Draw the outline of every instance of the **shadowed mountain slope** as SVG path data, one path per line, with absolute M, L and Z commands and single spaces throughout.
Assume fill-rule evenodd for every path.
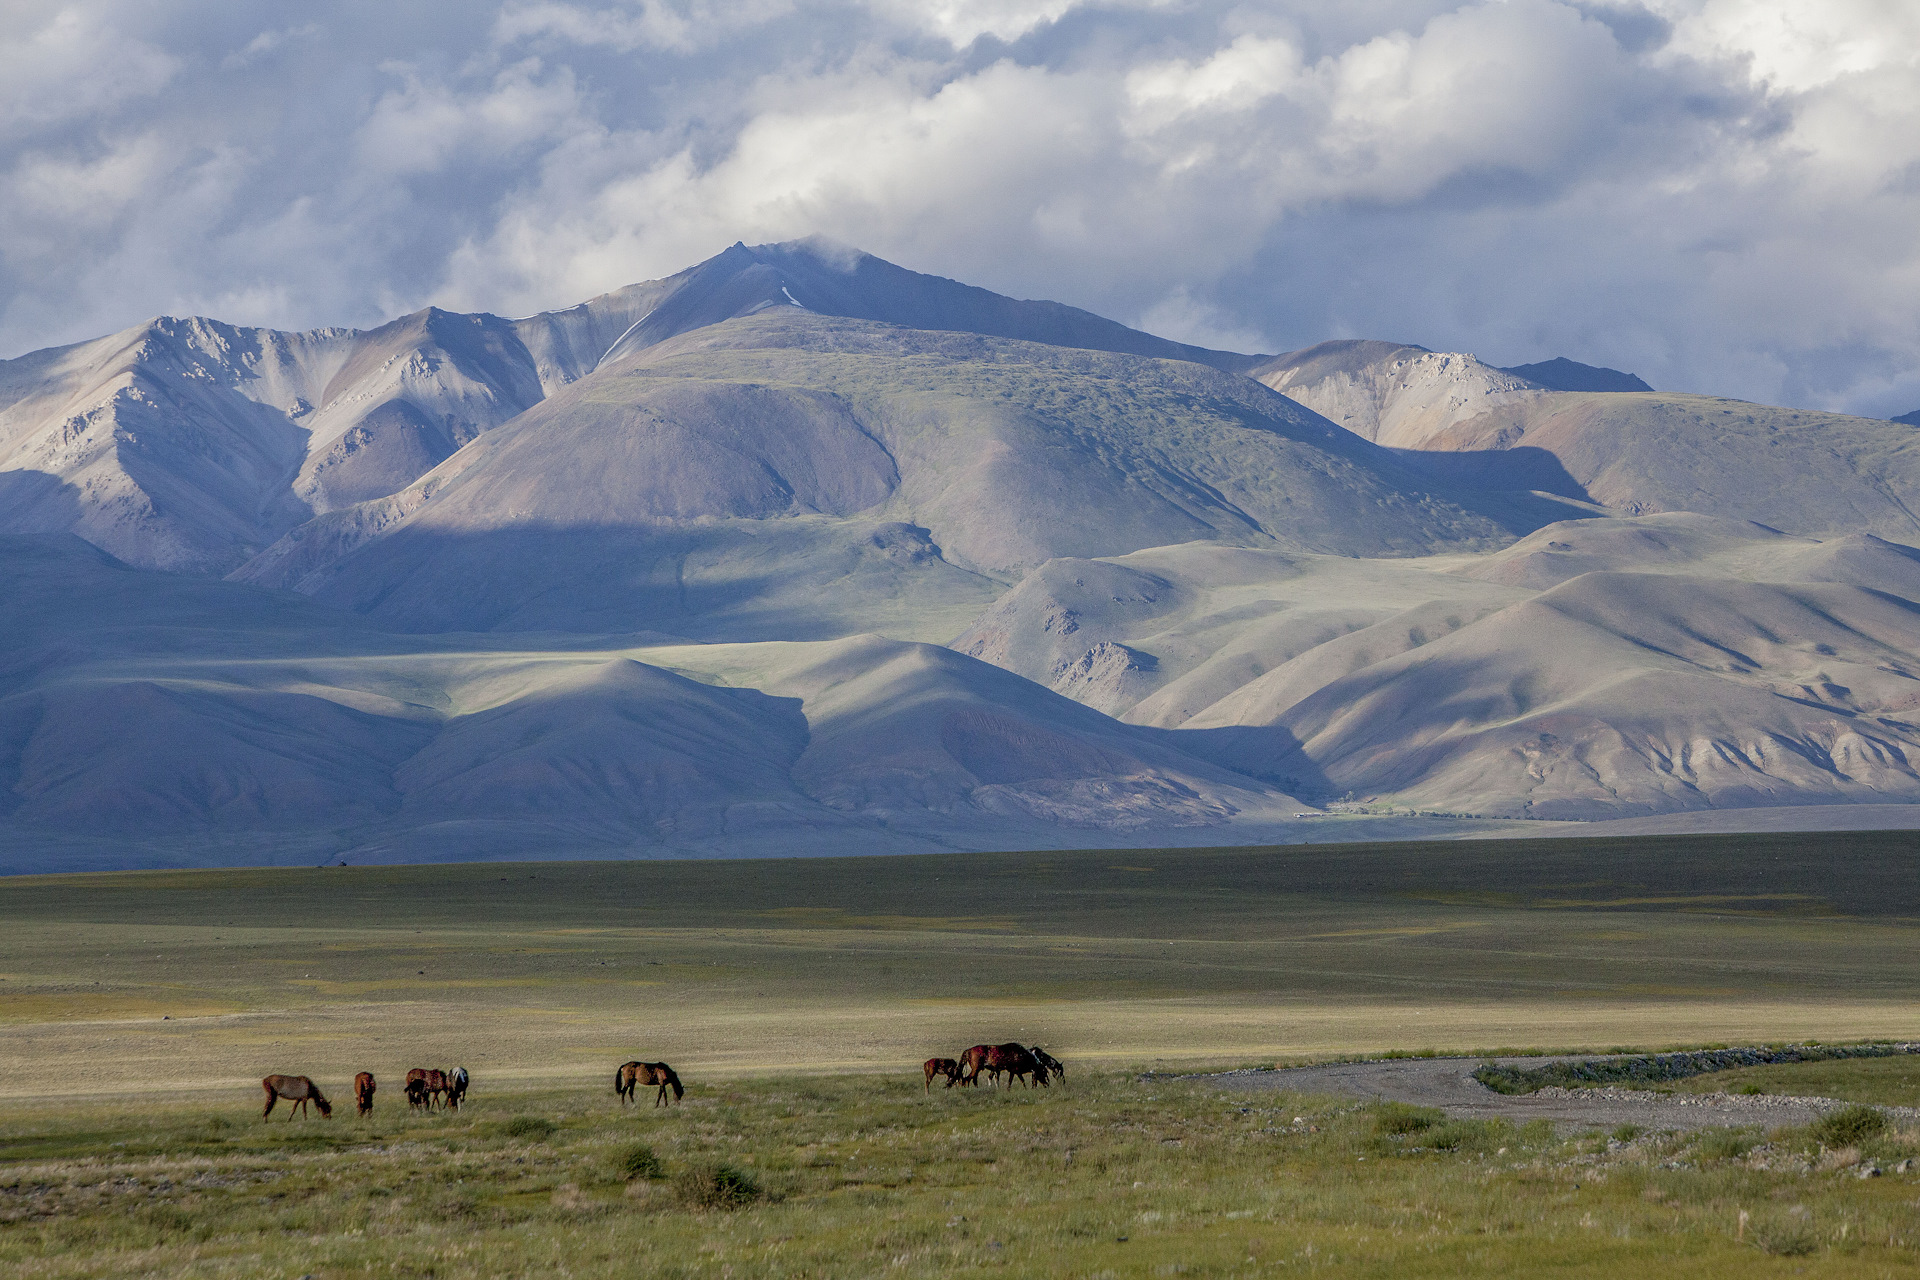
M 660 647 L 659 637 L 398 637 L 292 593 L 134 570 L 75 540 L 0 538 L 0 846 L 51 838 L 209 843 L 200 857 L 270 831 L 278 848 L 354 857 L 518 856 L 537 849 L 636 854 L 1085 843 L 1089 832 L 1148 833 L 1277 818 L 1297 801 L 993 667 L 941 648 L 867 636 L 827 643 Z

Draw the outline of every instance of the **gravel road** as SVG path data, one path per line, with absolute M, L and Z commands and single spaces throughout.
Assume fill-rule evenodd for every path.
M 1667 1094 L 1617 1088 L 1545 1089 L 1529 1095 L 1502 1095 L 1474 1080 L 1471 1073 L 1490 1060 L 1485 1058 L 1433 1058 L 1356 1062 L 1292 1068 L 1240 1071 L 1192 1078 L 1236 1090 L 1279 1090 L 1395 1101 L 1440 1108 L 1450 1116 L 1465 1118 L 1501 1118 L 1517 1123 L 1544 1118 L 1561 1127 L 1611 1128 L 1630 1123 L 1648 1130 L 1690 1130 L 1718 1126 L 1774 1127 L 1807 1124 L 1822 1113 L 1848 1104 L 1833 1099 L 1771 1095 Z M 1589 1061 L 1594 1059 L 1509 1058 L 1492 1060 L 1508 1066 L 1537 1067 L 1552 1061 Z M 1882 1108 L 1893 1119 L 1910 1123 L 1920 1120 L 1920 1109 Z

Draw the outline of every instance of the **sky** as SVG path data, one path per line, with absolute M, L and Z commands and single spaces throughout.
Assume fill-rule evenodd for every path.
M 1920 408 L 1920 4 L 1905 0 L 1287 0 L 1270 3 L 1037 0 L 658 0 L 310 0 L 298 6 L 237 0 L 8 0 L 0 35 L 0 358 L 115 331 L 161 313 L 282 327 L 367 326 L 429 304 L 521 316 L 682 269 L 731 245 L 826 235 L 900 264 L 1023 297 L 1056 298 L 1185 342 L 1275 353 L 1335 337 L 1384 337 L 1512 365 L 1561 355 L 1636 372 L 1657 387 L 1885 416 Z

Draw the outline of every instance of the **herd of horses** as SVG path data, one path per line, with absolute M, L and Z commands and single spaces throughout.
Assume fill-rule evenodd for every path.
M 1064 1079 L 1064 1066 L 1038 1046 L 1029 1047 L 1010 1042 L 998 1045 L 974 1045 L 957 1058 L 929 1058 L 924 1064 L 926 1091 L 930 1092 L 933 1077 L 945 1076 L 948 1087 L 976 1085 L 983 1074 L 997 1087 L 1001 1075 L 1022 1080 L 1029 1085 L 1050 1086 L 1050 1079 Z M 411 1108 L 432 1110 L 436 1102 L 448 1109 L 458 1109 L 468 1090 L 469 1076 L 464 1067 L 450 1070 L 415 1068 L 408 1072 L 403 1090 Z M 615 1073 L 615 1092 L 624 1106 L 635 1101 L 638 1087 L 656 1088 L 655 1107 L 682 1099 L 685 1090 L 676 1072 L 666 1063 L 634 1060 L 622 1064 Z M 265 1076 L 261 1083 L 266 1096 L 262 1117 L 264 1122 L 280 1100 L 289 1101 L 288 1120 L 297 1112 L 304 1115 L 309 1102 L 318 1108 L 323 1118 L 331 1118 L 331 1103 L 309 1077 L 278 1075 Z M 359 1116 L 371 1113 L 377 1085 L 374 1075 L 363 1071 L 356 1075 L 353 1088 Z
M 414 1068 L 407 1075 L 403 1091 L 411 1108 L 432 1110 L 436 1101 L 450 1109 L 458 1109 L 468 1089 L 470 1078 L 464 1066 L 450 1070 Z M 262 1119 L 267 1119 L 279 1100 L 289 1101 L 288 1118 L 290 1122 L 295 1113 L 305 1114 L 308 1103 L 318 1107 L 323 1118 L 331 1118 L 331 1103 L 309 1077 L 274 1074 L 264 1077 L 261 1083 L 266 1096 Z M 371 1112 L 378 1083 L 372 1073 L 362 1071 L 356 1075 L 353 1085 L 358 1114 L 364 1116 Z
M 1050 1087 L 1050 1079 L 1064 1079 L 1064 1066 L 1038 1046 L 1026 1047 L 1013 1042 L 998 1045 L 975 1045 L 966 1050 L 958 1059 L 932 1057 L 923 1064 L 927 1093 L 935 1076 L 945 1076 L 948 1087 L 976 1085 L 983 1074 L 997 1087 L 1002 1073 L 1007 1074 L 1009 1087 L 1014 1079 L 1022 1079 L 1030 1088 L 1034 1085 Z

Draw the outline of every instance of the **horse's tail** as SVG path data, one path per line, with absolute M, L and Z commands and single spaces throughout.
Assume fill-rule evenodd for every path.
M 667 1078 L 667 1083 L 671 1089 L 676 1101 L 684 1097 L 684 1091 L 681 1081 L 671 1067 L 663 1067 Z
M 624 1065 L 616 1069 L 614 1090 L 617 1096 L 625 1097 L 625 1080 L 626 1070 Z

